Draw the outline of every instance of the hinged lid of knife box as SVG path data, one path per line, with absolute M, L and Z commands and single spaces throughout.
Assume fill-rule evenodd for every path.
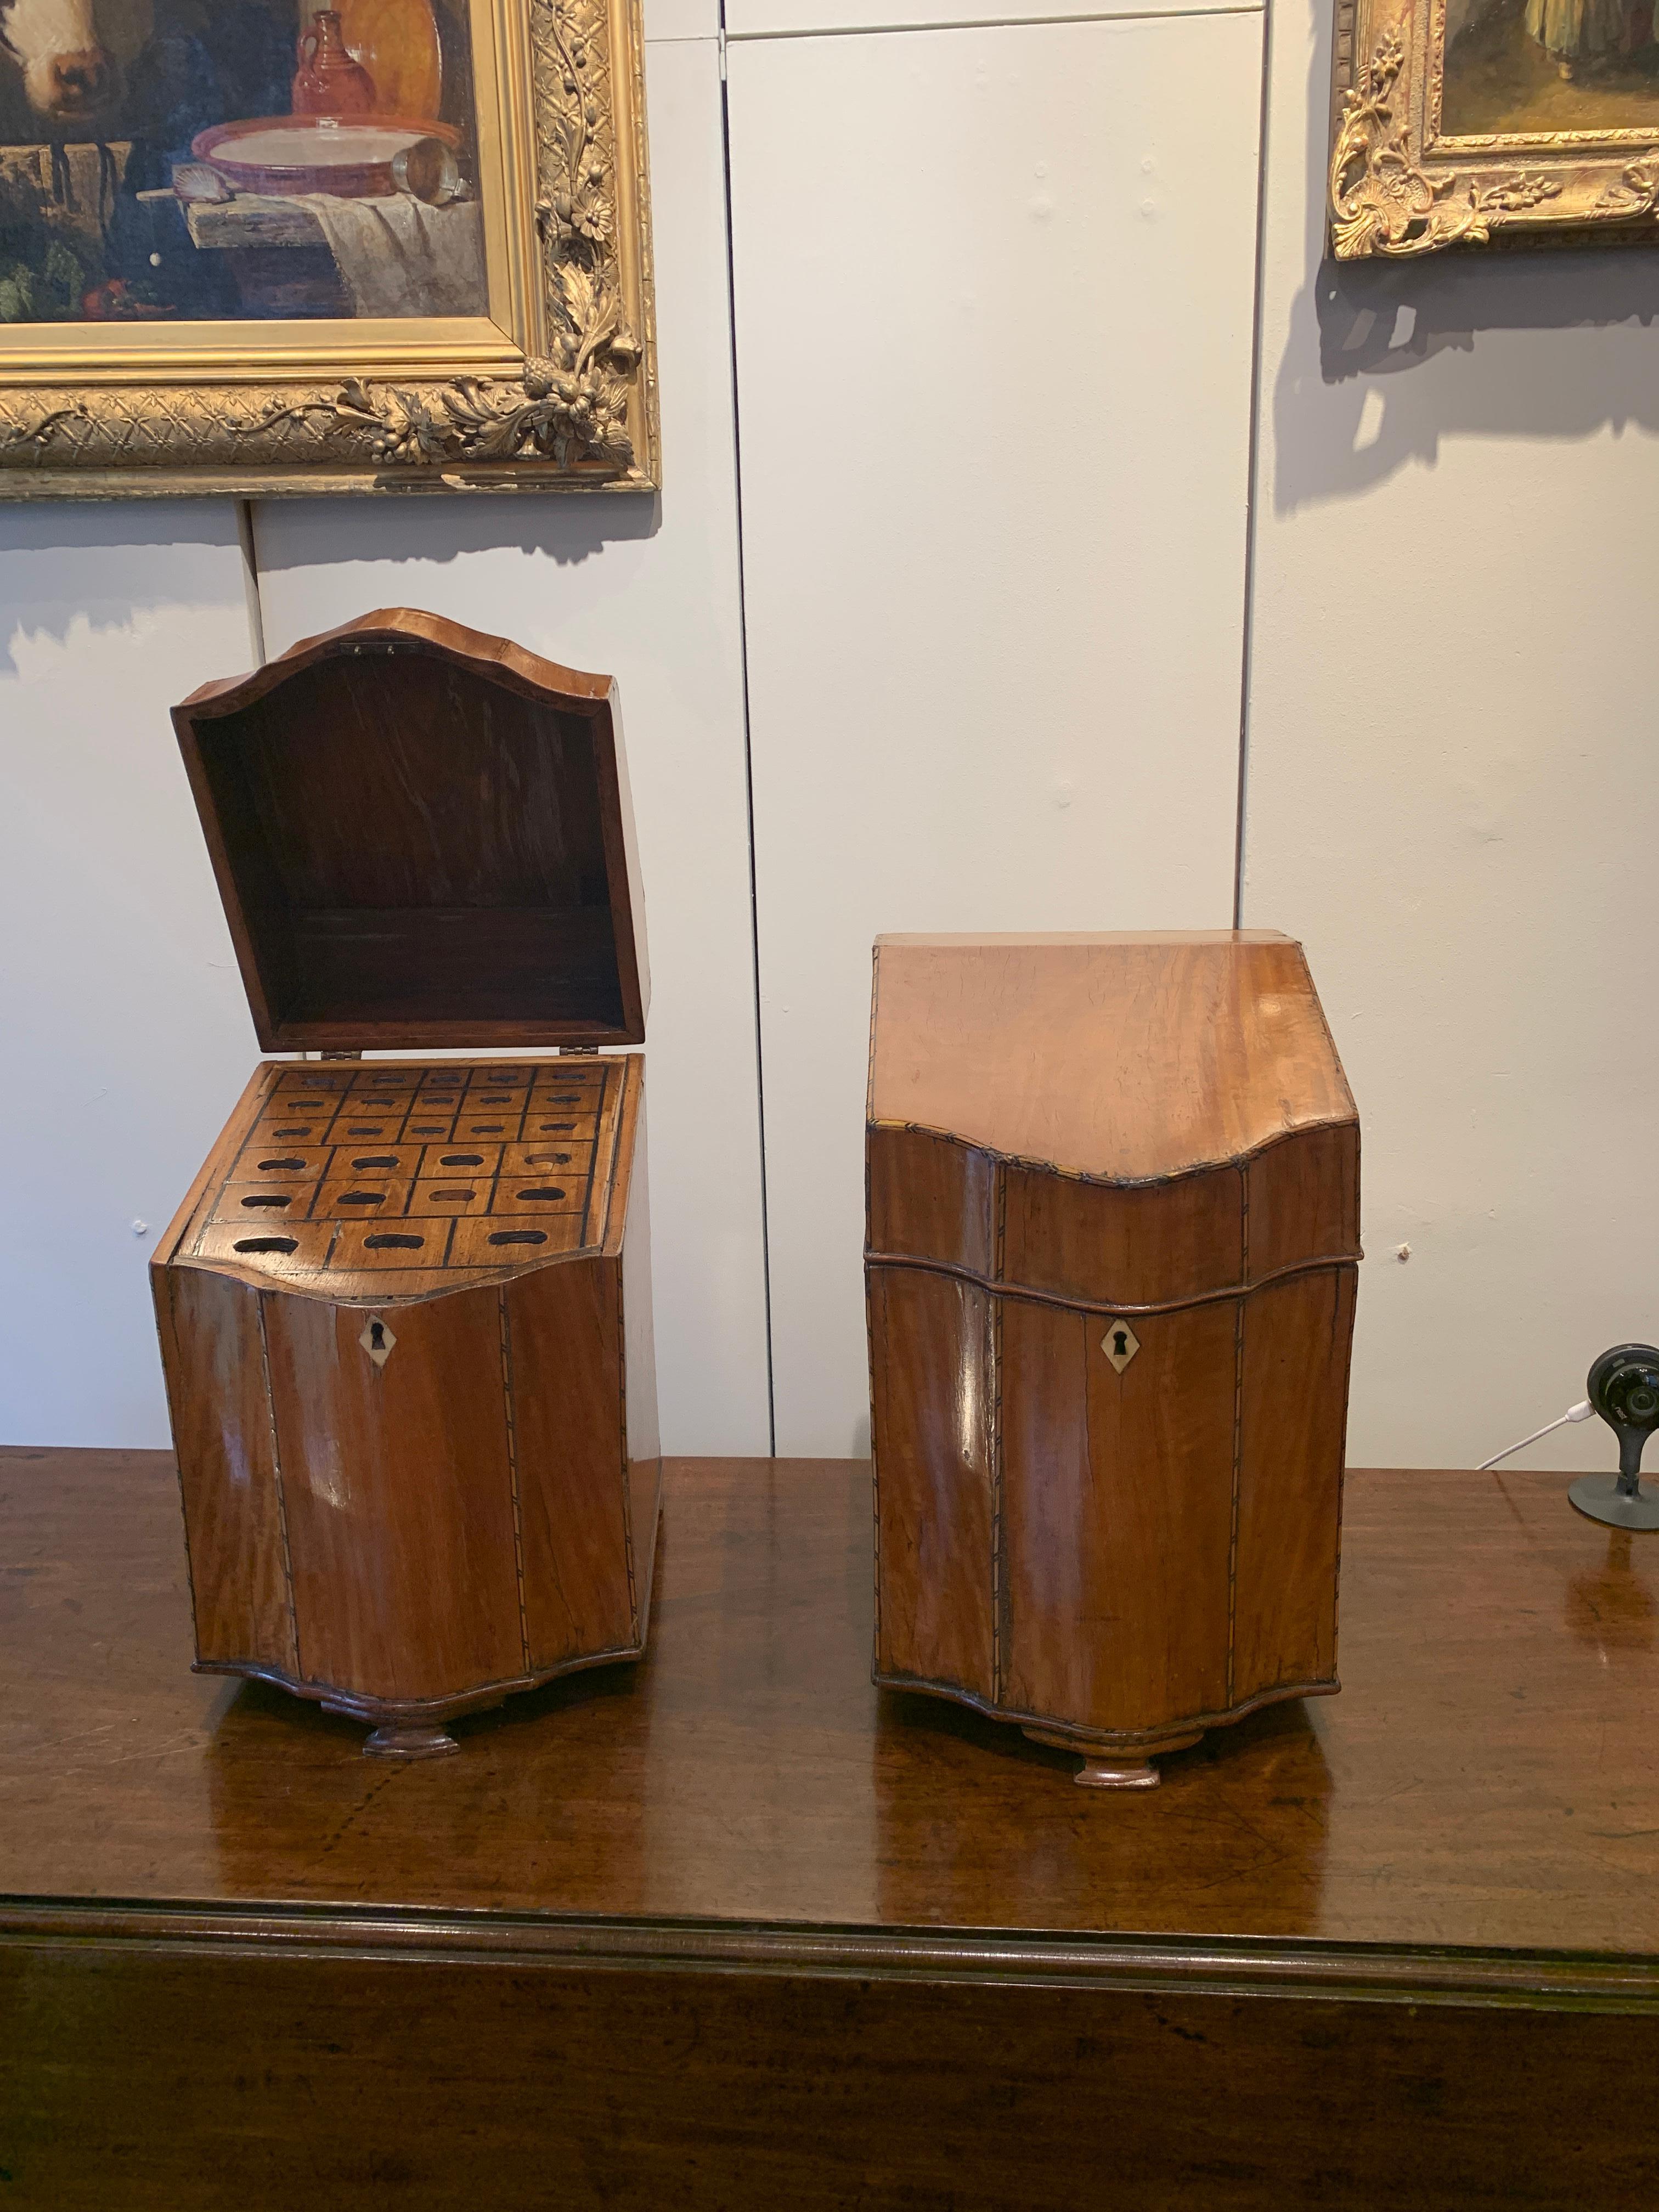
M 648 989 L 643 911 L 617 702 L 611 678 L 563 668 L 510 643 L 426 613 L 400 608 L 375 612 L 297 645 L 252 675 L 200 688 L 173 714 L 262 1048 L 278 1050 L 617 1045 L 643 1041 Z
M 1227 1294 L 1286 1268 L 1358 1261 L 1358 1127 L 1357 1113 L 1299 945 L 1272 930 L 1018 937 L 883 936 L 877 944 L 868 1102 L 870 1253 L 964 1268 L 978 1277 L 1115 1309 Z
M 1237 1161 L 1297 1130 L 1355 1120 L 1355 1109 L 1299 945 L 1275 930 L 1041 935 L 884 935 L 877 940 L 868 1119 L 872 1126 L 939 1130 L 1005 1158 L 1031 1161 L 1066 1176 L 1119 1184 L 1147 1184 Z

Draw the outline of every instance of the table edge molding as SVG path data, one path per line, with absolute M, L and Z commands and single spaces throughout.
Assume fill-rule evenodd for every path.
M 591 1917 L 546 1913 L 411 1908 L 0 1898 L 0 1948 L 270 1960 L 343 1956 L 354 1960 L 751 1975 L 1142 1990 L 1213 1995 L 1630 2013 L 1659 2012 L 1659 1957 L 1519 1949 L 1323 1942 L 1288 1938 L 1054 1935 L 1032 1931 Z

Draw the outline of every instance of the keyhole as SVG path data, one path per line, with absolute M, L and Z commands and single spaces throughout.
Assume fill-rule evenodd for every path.
M 1119 1376 L 1123 1375 L 1140 1348 L 1133 1328 L 1127 1322 L 1109 1322 L 1106 1333 L 1100 1340 L 1100 1346 Z
M 358 1341 L 378 1370 L 383 1369 L 397 1340 L 390 1328 L 380 1319 L 371 1316 L 367 1321 Z M 419 1237 L 386 1234 L 369 1237 L 367 1241 L 368 1248 L 377 1249 L 393 1245 L 418 1246 L 422 1240 Z

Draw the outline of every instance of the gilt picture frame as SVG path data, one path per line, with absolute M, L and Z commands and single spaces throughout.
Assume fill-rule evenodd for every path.
M 641 492 L 660 482 L 640 0 L 0 0 L 0 499 L 534 489 Z
M 1330 249 L 1336 258 L 1406 258 L 1449 248 L 1659 243 L 1659 23 L 1653 0 L 1337 0 L 1328 216 Z

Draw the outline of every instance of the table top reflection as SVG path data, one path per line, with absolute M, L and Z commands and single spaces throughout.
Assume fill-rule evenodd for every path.
M 21 1898 L 415 1908 L 878 1929 L 1002 1930 L 1659 1955 L 1656 1606 L 1659 1539 L 1607 1531 L 1571 1511 L 1559 1474 L 1350 1473 L 1345 1509 L 1338 1698 L 1263 1711 L 1164 1761 L 1160 1790 L 1118 1795 L 1074 1788 L 1075 1759 L 945 1702 L 872 1687 L 869 1470 L 856 1462 L 671 1462 L 650 1650 L 644 1663 L 574 1676 L 455 1725 L 461 1756 L 408 1765 L 364 1759 L 362 1728 L 264 1686 L 193 1675 L 182 1536 L 170 1458 L 161 1453 L 9 1450 L 0 1458 L 0 1892 Z

